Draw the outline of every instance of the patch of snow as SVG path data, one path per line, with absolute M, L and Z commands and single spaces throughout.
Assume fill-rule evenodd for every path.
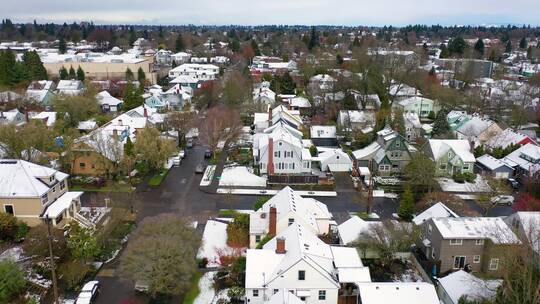
M 266 187 L 266 179 L 262 177 L 256 175 L 249 171 L 248 167 L 242 166 L 232 167 L 224 168 L 219 183 L 220 186 L 233 186 L 256 187 Z
M 200 183 L 200 186 L 208 186 L 211 184 L 214 174 L 216 167 L 215 165 L 210 165 L 208 166 L 207 166 Z
M 213 299 L 214 299 L 216 294 L 214 289 L 213 286 L 213 280 L 215 273 L 217 272 L 214 271 L 210 272 L 206 272 L 201 278 L 198 285 L 200 292 L 199 294 L 195 299 L 193 303 L 196 304 L 207 304 L 212 303 Z
M 17 262 L 23 259 L 24 259 L 24 252 L 22 248 L 20 247 L 14 247 L 6 250 L 0 254 L 0 261 L 9 260 L 7 259 L 14 261 L 12 262 Z
M 208 261 L 207 267 L 221 267 L 219 256 L 236 255 L 240 249 L 232 248 L 227 245 L 227 224 L 213 220 L 208 220 L 205 226 L 202 239 L 202 244 L 197 255 L 197 258 L 206 258 Z
M 392 279 L 396 282 L 421 282 L 425 281 L 422 278 L 415 270 L 408 268 L 400 275 L 399 276 L 395 275 Z
M 490 192 L 491 190 L 490 186 L 482 176 L 477 175 L 474 183 L 467 183 L 469 182 L 459 183 L 455 182 L 452 178 L 438 178 L 437 180 L 443 192 L 452 192 L 471 193 Z

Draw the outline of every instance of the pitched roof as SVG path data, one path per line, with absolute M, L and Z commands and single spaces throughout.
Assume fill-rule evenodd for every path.
M 440 304 L 436 291 L 433 285 L 426 283 L 411 283 L 397 282 L 387 283 L 376 282 L 372 283 L 364 283 L 358 284 L 360 297 L 362 304 L 400 303 L 401 304 Z
M 521 168 L 532 173 L 540 171 L 540 146 L 533 144 L 527 144 L 522 146 L 505 157 L 502 160 L 510 166 L 513 167 L 519 166 Z
M 433 223 L 437 228 L 441 234 L 442 238 L 447 239 L 488 239 L 497 244 L 519 244 L 520 242 L 518 238 L 502 218 L 488 217 L 464 217 L 450 218 L 433 218 L 431 219 Z
M 451 150 L 457 155 L 465 162 L 475 162 L 475 157 L 470 151 L 470 145 L 467 140 L 449 139 L 430 139 L 429 144 L 433 157 L 437 160 L 443 156 Z
M 43 166 L 22 160 L 2 159 L 0 162 L 0 197 L 40 197 L 50 189 L 50 186 L 45 183 L 38 178 L 46 178 L 53 177 L 58 182 L 65 180 L 68 176 L 68 174 Z
M 491 148 L 495 148 L 499 147 L 504 149 L 505 148 L 512 144 L 516 145 L 523 141 L 530 140 L 528 136 L 521 133 L 515 131 L 510 128 L 507 128 L 497 135 L 489 139 L 485 144 L 486 146 Z
M 352 217 L 338 226 L 338 231 L 342 242 L 346 245 L 351 243 L 357 240 L 361 234 L 370 233 L 373 227 L 379 227 L 383 224 L 378 221 L 365 221 L 357 216 L 352 216 Z
M 454 303 L 457 304 L 459 300 L 462 296 L 466 296 L 470 300 L 475 301 L 485 299 L 491 300 L 495 297 L 497 288 L 502 284 L 502 280 L 483 280 L 462 270 L 459 270 L 439 279 L 438 280 L 440 284 Z
M 419 225 L 424 222 L 432 218 L 454 217 L 455 218 L 460 217 L 444 204 L 442 202 L 438 202 L 413 218 L 412 222 L 413 221 L 415 225 Z
M 489 154 L 486 154 L 476 159 L 477 162 L 490 170 L 494 170 L 501 167 L 505 166 L 511 168 L 508 164 L 501 160 L 497 159 Z

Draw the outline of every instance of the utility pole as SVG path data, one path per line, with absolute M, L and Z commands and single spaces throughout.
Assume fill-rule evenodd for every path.
M 55 263 L 53 253 L 52 244 L 52 240 L 53 238 L 51 234 L 51 221 L 47 214 L 46 218 L 48 235 L 48 243 L 50 259 L 52 276 L 53 286 L 53 290 L 54 302 L 55 304 L 59 304 L 58 299 L 57 278 L 56 279 Z
M 373 168 L 373 162 L 371 159 L 369 162 L 369 166 L 370 174 L 368 188 L 367 206 L 367 210 L 366 211 L 368 215 L 372 213 L 373 203 L 373 173 L 374 175 Z

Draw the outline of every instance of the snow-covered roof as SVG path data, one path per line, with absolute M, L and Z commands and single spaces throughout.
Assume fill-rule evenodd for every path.
M 13 110 L 5 111 L 1 111 L 0 109 L 0 124 L 12 124 L 21 125 L 25 123 L 25 121 L 24 117 L 21 112 L 17 109 L 11 109 Z
M 237 166 L 233 167 L 228 167 L 224 168 L 219 181 L 219 186 L 231 186 L 254 187 L 266 187 L 266 179 L 262 177 L 256 175 L 249 171 L 247 167 L 241 166 Z
M 540 212 L 528 211 L 521 211 L 513 214 L 505 218 L 505 222 L 510 226 L 517 229 L 519 226 L 523 235 L 520 236 L 527 238 L 529 244 L 533 249 L 535 251 L 540 254 Z
M 518 166 L 523 169 L 530 173 L 534 173 L 540 170 L 540 146 L 534 145 L 536 144 L 528 144 L 524 145 L 519 148 L 503 158 L 503 161 L 512 167 Z
M 339 114 L 340 124 L 345 126 L 349 123 L 374 123 L 375 119 L 375 115 L 373 112 L 354 110 L 342 110 Z
M 413 218 L 412 222 L 413 221 L 415 225 L 419 225 L 428 220 L 432 218 L 438 218 L 453 217 L 455 218 L 460 217 L 444 204 L 442 202 L 438 202 Z
M 502 284 L 502 280 L 485 280 L 478 278 L 473 275 L 462 270 L 458 270 L 442 278 L 438 279 L 440 285 L 446 292 L 453 302 L 453 303 L 457 304 L 459 300 L 462 296 L 466 296 L 469 301 L 477 301 L 485 299 L 492 300 L 496 295 L 497 288 Z
M 107 91 L 102 91 L 96 95 L 96 98 L 101 105 L 118 106 L 118 105 L 123 103 L 123 101 L 110 95 L 111 94 Z
M 59 198 L 49 205 L 43 214 L 43 217 L 56 218 L 72 205 L 73 201 L 79 199 L 83 192 L 75 191 L 70 191 L 61 195 Z
M 194 84 L 198 83 L 198 80 L 191 76 L 187 75 L 182 75 L 178 76 L 169 82 L 172 84 L 180 84 L 184 83 L 189 84 Z
M 312 125 L 310 128 L 310 132 L 311 138 L 336 138 L 336 135 L 337 131 L 336 126 L 335 126 L 334 126 Z
M 40 197 L 48 191 L 49 191 L 51 185 L 55 184 L 64 180 L 68 177 L 68 174 L 43 166 L 22 160 L 2 159 L 0 162 L 0 197 L 32 197 Z M 51 180 L 49 185 L 40 179 Z
M 520 143 L 529 139 L 530 140 L 528 136 L 521 133 L 517 132 L 510 128 L 507 128 L 502 132 L 491 138 L 484 144 L 490 148 L 505 148 L 512 144 L 516 145 Z
M 43 121 L 44 122 L 46 126 L 51 127 L 55 124 L 57 116 L 57 112 L 52 112 L 44 111 L 39 113 L 33 112 L 29 113 L 29 115 L 30 119 L 34 119 Z
M 337 226 L 340 238 L 342 243 L 346 245 L 356 241 L 360 236 L 362 234 L 369 234 L 374 227 L 381 227 L 382 223 L 379 221 L 363 221 L 360 217 L 356 216 L 352 216 L 350 219 Z
M 67 91 L 77 91 L 82 89 L 82 82 L 78 80 L 60 80 L 58 83 L 58 84 L 56 89 L 62 92 Z
M 418 129 L 422 127 L 419 116 L 417 113 L 411 112 L 404 112 L 403 115 L 405 122 L 406 125 L 410 125 L 413 127 Z
M 414 96 L 400 101 L 397 103 L 403 107 L 407 107 L 411 105 L 419 103 L 420 104 L 433 104 L 434 102 L 433 100 L 418 96 Z
M 362 149 L 356 150 L 352 152 L 353 155 L 356 160 L 364 159 L 365 158 L 376 154 L 381 148 L 381 147 L 378 142 L 374 142 L 369 145 L 365 147 Z
M 89 119 L 91 120 L 79 121 L 77 129 L 80 130 L 86 130 L 84 131 L 92 130 L 96 128 L 97 128 L 97 122 L 94 120 L 96 119 Z
M 412 304 L 440 304 L 436 291 L 433 285 L 423 282 L 416 283 L 406 282 L 375 282 L 373 283 L 364 283 L 358 284 L 359 292 L 359 296 L 362 304 L 376 304 L 389 303 Z
M 456 131 L 466 136 L 471 137 L 477 137 L 493 125 L 497 123 L 489 119 L 481 117 L 477 115 L 473 115 L 470 119 L 457 128 Z
M 497 159 L 492 156 L 488 154 L 486 154 L 476 159 L 477 162 L 490 170 L 494 170 L 501 167 L 506 166 L 510 168 L 512 168 L 510 166 L 501 160 Z
M 311 108 L 311 104 L 307 98 L 299 96 L 300 97 L 295 97 L 291 99 L 290 100 L 289 102 L 290 106 L 294 107 L 305 108 Z
M 497 244 L 519 244 L 520 242 L 518 238 L 509 226 L 504 222 L 502 218 L 492 217 L 461 217 L 455 218 L 450 217 L 446 218 L 432 218 L 432 222 L 437 227 L 443 239 L 488 239 Z
M 442 157 L 451 150 L 464 162 L 475 162 L 475 157 L 470 151 L 470 145 L 467 140 L 449 139 L 430 139 L 429 144 L 433 157 L 437 160 Z

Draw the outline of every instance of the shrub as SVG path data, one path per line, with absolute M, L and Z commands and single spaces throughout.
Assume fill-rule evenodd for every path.
M 0 303 L 9 303 L 11 299 L 22 292 L 26 284 L 23 273 L 19 266 L 16 263 L 9 260 L 0 262 L 0 281 Z
M 18 222 L 16 218 L 12 215 L 7 213 L 0 213 L 0 240 L 9 241 L 13 241 L 15 238 L 17 234 L 18 228 Z
M 206 267 L 208 263 L 208 259 L 206 258 L 198 258 L 197 261 L 198 267 L 201 268 L 206 268 Z
M 260 209 L 270 198 L 269 196 L 258 196 L 254 204 L 253 209 L 256 211 Z
M 467 181 L 469 183 L 474 183 L 476 178 L 476 175 L 472 173 L 468 172 L 464 173 L 463 172 L 463 176 L 466 182 Z
M 315 147 L 317 146 L 312 145 L 311 147 L 310 145 L 309 151 L 312 157 L 313 157 L 317 156 L 318 152 L 317 148 Z
M 87 274 L 90 270 L 90 266 L 79 260 L 73 260 L 63 263 L 58 267 L 59 277 L 61 281 L 65 286 L 69 290 L 76 290 L 78 286 L 82 283 Z
M 262 249 L 263 246 L 272 239 L 272 236 L 268 235 L 264 235 L 266 236 L 257 244 L 256 249 Z
M 232 247 L 247 247 L 249 244 L 249 214 L 238 214 L 234 217 L 234 221 L 227 226 L 227 244 Z
M 453 176 L 453 180 L 457 183 L 463 183 L 465 182 L 465 178 L 463 174 L 461 173 L 455 173 Z

